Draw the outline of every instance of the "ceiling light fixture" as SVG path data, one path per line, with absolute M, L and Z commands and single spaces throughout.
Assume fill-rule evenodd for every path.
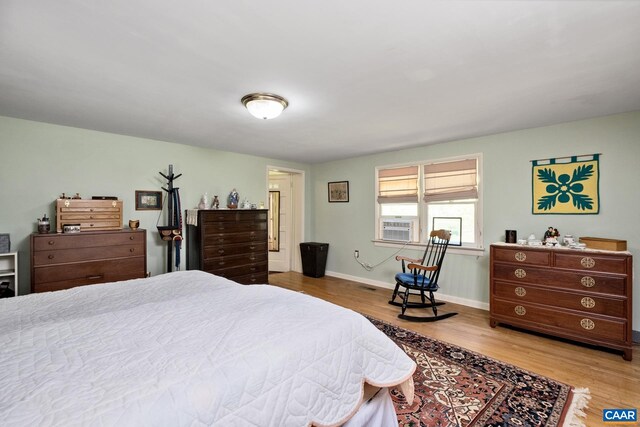
M 253 116 L 260 119 L 270 119 L 278 117 L 288 105 L 288 101 L 284 98 L 275 94 L 263 93 L 254 93 L 244 96 L 241 100 L 242 103 Z

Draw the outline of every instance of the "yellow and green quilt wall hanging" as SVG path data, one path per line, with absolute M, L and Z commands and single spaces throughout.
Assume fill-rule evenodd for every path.
M 592 155 L 573 156 L 550 159 L 536 160 L 532 161 L 532 214 L 599 214 L 599 154 Z

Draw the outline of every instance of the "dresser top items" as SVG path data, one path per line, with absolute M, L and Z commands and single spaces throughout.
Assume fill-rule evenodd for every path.
M 119 200 L 107 199 L 109 200 L 97 199 L 65 199 L 56 199 L 56 232 L 61 233 L 65 230 L 66 225 L 66 231 L 109 230 L 118 230 L 123 228 L 123 202 Z

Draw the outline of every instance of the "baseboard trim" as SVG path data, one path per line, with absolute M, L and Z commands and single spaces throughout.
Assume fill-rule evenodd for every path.
M 632 340 L 634 344 L 640 344 L 640 331 L 633 330 L 632 333 Z
M 351 281 L 365 284 L 381 288 L 393 290 L 395 285 L 390 283 L 359 277 L 331 271 L 325 271 L 325 275 Z M 449 302 L 480 309 L 488 311 L 489 309 L 489 304 L 482 302 L 445 294 L 438 292 L 437 294 L 437 298 Z

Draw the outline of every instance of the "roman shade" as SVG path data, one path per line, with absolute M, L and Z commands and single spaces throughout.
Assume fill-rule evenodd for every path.
M 474 199 L 478 199 L 477 168 L 477 159 L 466 159 L 456 161 L 424 165 L 424 195 L 423 200 L 426 202 Z
M 408 166 L 395 168 L 381 169 L 378 172 L 378 203 L 418 203 L 418 165 L 415 166 Z

